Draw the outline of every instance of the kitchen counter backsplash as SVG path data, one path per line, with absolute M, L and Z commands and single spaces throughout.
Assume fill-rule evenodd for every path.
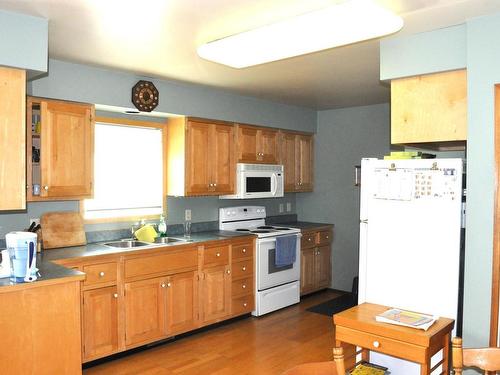
M 98 231 L 94 231 L 86 232 L 87 243 L 98 243 L 100 242 L 117 240 L 131 237 L 131 231 L 127 228 L 121 229 Z M 207 222 L 192 222 L 192 233 L 214 231 L 218 230 L 219 221 L 211 221 Z M 266 224 L 272 224 L 288 222 L 297 222 L 297 214 L 289 214 L 285 215 L 270 216 L 266 218 Z M 184 228 L 183 224 L 174 224 L 172 225 L 168 225 L 167 230 L 167 235 L 174 236 L 182 235 L 184 232 Z M 0 239 L 0 249 L 6 247 L 5 239 Z

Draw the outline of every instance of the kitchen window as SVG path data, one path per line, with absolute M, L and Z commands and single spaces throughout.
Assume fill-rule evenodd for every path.
M 132 220 L 138 218 L 148 218 L 159 215 L 164 212 L 165 200 L 165 179 L 164 150 L 165 140 L 163 124 L 116 119 L 97 118 L 95 126 L 94 165 L 94 198 L 83 200 L 83 214 L 85 219 L 91 222 Z

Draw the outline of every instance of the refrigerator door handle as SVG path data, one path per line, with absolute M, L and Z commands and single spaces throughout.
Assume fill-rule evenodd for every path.
M 368 224 L 368 219 L 360 219 L 360 223 L 364 224 Z
M 361 167 L 362 166 L 358 165 L 354 167 L 354 178 L 355 176 L 354 186 L 360 186 L 360 177 Z

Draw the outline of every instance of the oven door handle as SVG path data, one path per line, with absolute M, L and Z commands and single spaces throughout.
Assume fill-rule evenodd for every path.
M 273 238 L 268 238 L 258 239 L 258 243 L 261 244 L 265 243 L 274 242 L 276 241 L 276 237 L 271 237 Z M 302 234 L 300 233 L 295 233 L 292 235 L 296 235 L 299 240 L 302 236 Z

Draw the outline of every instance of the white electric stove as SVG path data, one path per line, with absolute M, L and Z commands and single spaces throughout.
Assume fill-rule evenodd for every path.
M 235 207 L 219 208 L 219 230 L 251 233 L 257 236 L 255 256 L 255 284 L 256 288 L 255 303 L 256 309 L 251 314 L 259 316 L 299 302 L 300 298 L 300 239 L 301 235 L 299 229 L 265 224 L 266 210 L 264 206 L 241 206 Z M 275 267 L 275 246 L 277 236 L 294 235 L 297 240 L 295 263 L 281 267 Z

